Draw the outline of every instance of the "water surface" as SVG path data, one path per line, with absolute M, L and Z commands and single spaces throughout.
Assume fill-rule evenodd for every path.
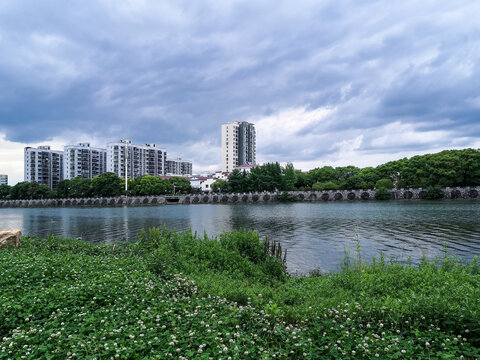
M 63 208 L 22 208 L 0 209 L 0 227 L 20 228 L 25 235 L 43 236 L 50 234 L 66 237 L 80 237 L 89 241 L 110 243 L 121 240 L 134 240 L 142 228 L 166 225 L 168 229 L 185 230 L 191 229 L 203 235 L 204 231 L 211 236 L 234 229 L 244 228 L 256 230 L 262 235 L 281 242 L 283 248 L 288 249 L 287 263 L 290 271 L 306 272 L 316 268 L 326 271 L 338 269 L 341 260 L 347 250 L 355 254 L 358 240 L 363 258 L 370 258 L 374 253 L 377 257 L 382 252 L 400 261 L 407 261 L 409 255 L 415 263 L 425 254 L 429 258 L 442 255 L 446 242 L 449 254 L 456 254 L 468 259 L 480 254 L 480 201 L 414 201 L 374 202 L 361 202 L 296 203 L 290 204 L 229 204 L 171 205 L 139 207 L 81 208 L 77 207 Z

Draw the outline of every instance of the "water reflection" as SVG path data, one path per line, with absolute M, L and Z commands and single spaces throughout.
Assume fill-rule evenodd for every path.
M 201 235 L 206 231 L 209 236 L 216 236 L 223 231 L 244 228 L 256 230 L 263 236 L 282 242 L 282 247 L 288 250 L 288 266 L 291 271 L 308 271 L 315 268 L 324 270 L 337 269 L 346 250 L 354 254 L 358 242 L 361 247 L 361 256 L 368 259 L 382 252 L 400 261 L 408 261 L 408 255 L 416 262 L 423 256 L 432 257 L 443 254 L 443 246 L 446 241 L 450 253 L 470 258 L 480 253 L 480 202 L 471 201 L 439 202 L 364 202 L 346 203 L 244 204 L 209 204 L 184 206 L 130 207 L 106 208 L 64 208 L 0 209 L 1 227 L 21 228 L 24 234 L 43 236 L 50 234 L 66 237 L 81 237 L 85 240 L 110 243 L 124 239 L 133 241 L 142 228 L 165 225 L 169 230 L 185 231 L 191 229 Z

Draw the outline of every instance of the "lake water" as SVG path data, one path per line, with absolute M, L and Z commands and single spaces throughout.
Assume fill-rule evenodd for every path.
M 346 250 L 355 253 L 357 239 L 360 245 L 362 257 L 369 258 L 374 254 L 378 257 L 381 252 L 405 263 L 410 255 L 415 263 L 425 254 L 429 258 L 443 255 L 445 242 L 450 254 L 456 254 L 468 260 L 475 255 L 480 255 L 480 201 L 411 201 L 373 202 L 361 202 L 295 203 L 287 204 L 234 204 L 170 205 L 142 207 L 80 208 L 22 208 L 0 209 L 0 227 L 10 227 L 22 229 L 24 235 L 44 236 L 50 233 L 65 237 L 80 237 L 89 241 L 110 243 L 124 239 L 134 240 L 142 228 L 166 225 L 168 229 L 184 230 L 191 229 L 202 234 L 206 231 L 208 235 L 215 236 L 224 231 L 242 228 L 257 230 L 261 235 L 281 242 L 283 248 L 288 249 L 287 264 L 291 272 L 305 272 L 318 268 L 325 271 L 338 269 Z

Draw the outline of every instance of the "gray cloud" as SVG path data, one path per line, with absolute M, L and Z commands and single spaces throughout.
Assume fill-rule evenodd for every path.
M 264 160 L 312 161 L 330 156 L 341 157 L 341 148 L 354 144 L 355 151 L 391 153 L 472 145 L 480 138 L 480 40 L 480 25 L 473 15 L 480 12 L 480 4 L 473 2 L 406 1 L 399 3 L 371 2 L 300 1 L 220 2 L 87 1 L 77 5 L 56 0 L 41 2 L 6 2 L 0 5 L 0 54 L 0 79 L 0 131 L 9 140 L 23 143 L 44 141 L 68 131 L 78 131 L 106 139 L 129 137 L 138 142 L 155 142 L 185 154 L 206 167 L 215 156 L 210 150 L 202 153 L 200 144 L 214 148 L 220 145 L 220 123 L 233 120 L 260 121 L 276 114 L 286 114 L 285 109 L 303 109 L 307 115 L 317 109 L 332 109 L 328 115 L 306 121 L 289 132 L 297 147 L 293 153 L 288 142 L 276 143 L 260 132 L 258 138 L 269 146 L 258 145 Z M 390 123 L 412 134 L 413 141 L 379 142 Z M 278 117 L 276 124 L 280 127 L 296 119 Z M 414 134 L 423 133 L 437 136 L 425 142 Z

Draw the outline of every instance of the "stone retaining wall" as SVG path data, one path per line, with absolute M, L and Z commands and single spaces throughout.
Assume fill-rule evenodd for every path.
M 103 198 L 48 199 L 28 200 L 0 200 L 0 208 L 33 207 L 54 207 L 89 206 L 99 207 L 116 206 L 123 206 L 160 205 L 172 203 L 179 204 L 233 203 L 268 203 L 277 202 L 281 192 L 273 193 L 254 193 L 214 194 L 202 195 L 160 196 L 117 197 Z M 375 199 L 375 190 L 332 190 L 330 191 L 292 191 L 288 193 L 295 196 L 297 201 L 314 202 L 339 201 L 366 201 Z M 447 187 L 442 189 L 445 199 L 467 199 L 480 200 L 480 186 L 475 187 Z M 426 189 L 418 188 L 406 188 L 404 189 L 395 189 L 391 191 L 392 200 L 416 200 L 423 199 L 427 193 Z

